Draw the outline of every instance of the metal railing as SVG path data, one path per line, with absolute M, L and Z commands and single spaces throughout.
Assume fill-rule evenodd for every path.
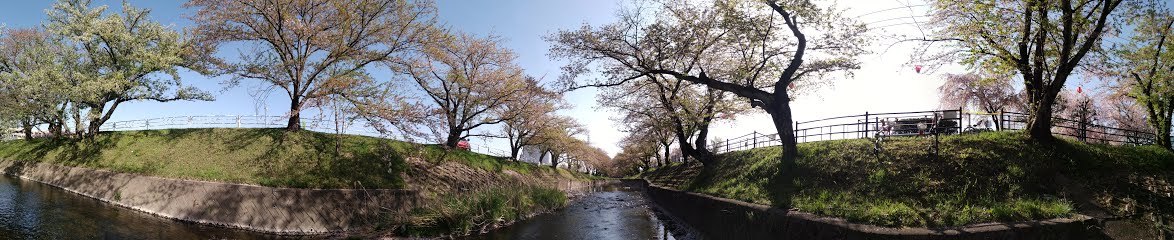
M 845 139 L 870 138 L 880 131 L 889 136 L 919 136 L 935 134 L 956 134 L 981 131 L 1025 130 L 1027 125 L 1028 115 L 1014 112 L 984 113 L 964 112 L 960 109 L 887 113 L 869 113 L 795 122 L 794 129 L 797 142 L 808 142 Z M 1155 140 L 1154 134 L 1146 132 L 1106 126 L 1084 121 L 1053 117 L 1053 134 L 1090 143 L 1136 145 L 1154 144 Z M 782 145 L 778 134 L 765 134 L 756 132 L 714 143 L 709 149 L 716 154 L 762 147 Z
M 1153 133 L 1106 126 L 1097 124 L 1090 122 L 1086 119 L 1078 120 L 1056 117 L 1052 118 L 1053 130 L 1053 134 L 1078 140 L 1083 142 L 1106 144 L 1145 145 L 1155 143 L 1156 139 Z M 1007 130 L 1022 130 L 1026 129 L 1027 121 L 1029 115 L 1021 113 L 1011 112 L 1002 112 L 998 117 Z
M 777 133 L 771 134 L 766 134 L 755 131 L 749 134 L 734 138 L 725 140 L 720 144 L 715 143 L 713 147 L 709 150 L 715 153 L 724 153 L 770 146 L 776 146 L 781 145 Z
M 795 134 L 797 142 L 805 142 L 844 139 L 851 139 L 871 137 L 875 132 L 885 131 L 895 136 L 909 136 L 926 135 L 934 132 L 948 134 L 962 132 L 965 118 L 961 109 L 886 113 L 873 113 L 865 112 L 865 114 L 834 117 L 807 121 L 801 121 L 795 122 Z
M 242 115 L 204 115 L 200 116 L 180 116 L 106 122 L 101 127 L 101 131 L 122 131 L 145 130 L 199 128 L 274 128 L 285 127 L 288 121 L 288 117 L 284 116 Z M 328 126 L 333 133 L 334 127 L 334 122 L 325 119 L 309 118 L 302 118 L 301 122 L 304 129 L 321 130 Z

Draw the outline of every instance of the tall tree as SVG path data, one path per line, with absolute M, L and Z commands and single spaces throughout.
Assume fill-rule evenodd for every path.
M 58 41 L 52 41 L 49 35 L 37 29 L 11 29 L 0 34 L 0 69 L 0 106 L 6 119 L 10 120 L 20 126 L 27 140 L 32 137 L 32 126 L 49 123 L 51 129 L 57 129 L 54 134 L 59 135 L 62 121 L 56 116 L 64 116 L 56 111 L 57 102 L 65 102 L 62 94 L 70 89 L 65 87 L 73 85 L 64 83 L 61 76 L 65 69 L 61 69 L 62 48 Z
M 1110 52 L 1112 55 L 1107 65 L 1114 67 L 1113 73 L 1126 96 L 1130 97 L 1145 110 L 1146 121 L 1153 130 L 1157 144 L 1171 150 L 1171 120 L 1174 114 L 1174 64 L 1174 54 L 1171 50 L 1174 46 L 1174 38 L 1171 34 L 1174 27 L 1174 16 L 1163 2 L 1148 2 L 1147 7 L 1128 18 L 1133 30 L 1129 41 L 1113 47 Z
M 1146 110 L 1132 98 L 1118 92 L 1112 92 L 1106 97 L 1103 112 L 1111 127 L 1129 130 L 1123 133 L 1121 141 L 1132 144 L 1149 144 L 1154 132 L 1149 124 Z
M 643 139 L 657 143 L 664 155 L 656 154 L 662 164 L 667 162 L 671 147 L 679 136 L 690 138 L 694 138 L 700 131 L 708 129 L 708 122 L 689 121 L 689 124 L 678 125 L 673 123 L 686 123 L 681 119 L 690 120 L 696 120 L 700 117 L 687 115 L 679 112 L 675 113 L 669 112 L 670 108 L 663 104 L 649 104 L 647 99 L 660 99 L 655 96 L 663 94 L 655 84 L 645 82 L 603 89 L 597 97 L 598 105 L 610 108 L 619 113 L 619 117 L 611 120 L 620 123 L 618 128 L 629 135 L 639 135 Z M 669 102 L 675 106 L 679 104 Z M 677 135 L 678 131 L 684 134 Z M 717 105 L 717 102 L 710 102 Z
M 782 141 L 781 170 L 786 177 L 791 177 L 797 153 L 790 104 L 792 83 L 822 80 L 830 73 L 850 71 L 860 67 L 855 57 L 864 53 L 868 39 L 864 25 L 842 16 L 842 12 L 806 1 L 767 1 L 762 2 L 734 1 L 719 1 L 697 5 L 693 3 L 664 3 L 666 13 L 653 15 L 663 17 L 649 24 L 637 18 L 598 28 L 584 27 L 577 31 L 564 31 L 555 35 L 552 55 L 571 59 L 571 63 L 565 68 L 571 77 L 589 70 L 597 63 L 608 78 L 602 81 L 584 84 L 594 86 L 614 86 L 647 76 L 670 77 L 699 84 L 749 99 L 752 106 L 763 109 L 770 115 Z M 781 193 L 787 196 L 791 190 L 790 180 L 782 179 L 786 188 Z M 779 197 L 783 202 L 789 198 Z M 790 203 L 780 202 L 784 207 Z
M 655 121 L 660 122 L 656 129 L 668 129 L 671 136 L 663 142 L 677 141 L 685 154 L 702 162 L 710 162 L 714 156 L 707 148 L 709 127 L 716 120 L 715 115 L 734 116 L 746 111 L 746 103 L 733 100 L 729 94 L 686 81 L 670 77 L 654 77 L 607 89 L 598 95 L 598 104 L 618 111 L 623 117 L 621 122 L 632 123 L 628 128 L 637 127 L 643 121 Z M 653 99 L 654 104 L 649 104 L 649 99 Z M 650 118 L 659 120 L 645 120 Z
M 471 131 L 481 126 L 497 124 L 516 117 L 520 111 L 499 111 L 510 103 L 516 101 L 522 101 L 537 90 L 537 80 L 527 76 L 515 62 L 516 55 L 510 50 L 500 46 L 500 40 L 493 36 L 482 38 L 463 33 L 457 33 L 430 41 L 424 47 L 421 56 L 401 64 L 397 68 L 402 70 L 425 94 L 428 101 L 434 104 L 431 116 L 436 118 L 427 126 L 444 146 L 455 147 L 458 142 L 474 136 L 491 136 L 484 133 L 475 133 Z
M 623 177 L 638 174 L 641 167 L 649 157 L 643 148 L 630 147 L 625 145 L 621 147 L 621 151 L 606 165 L 601 168 L 601 172 L 607 176 L 618 177 Z
M 254 79 L 283 89 L 290 100 L 287 130 L 301 130 L 300 114 L 306 107 L 323 104 L 328 98 L 346 94 L 356 94 L 376 85 L 367 72 L 369 64 L 393 60 L 414 46 L 420 39 L 432 32 L 434 8 L 430 1 L 372 0 L 306 0 L 284 1 L 252 0 L 191 0 L 185 6 L 199 9 L 190 19 L 197 24 L 194 31 L 203 46 L 211 48 L 223 43 L 240 42 L 253 45 L 254 52 L 242 54 L 238 62 L 221 61 L 222 70 L 235 76 L 229 83 L 235 84 L 244 79 Z M 360 96 L 351 96 L 346 99 L 354 99 Z
M 192 56 L 198 55 L 188 42 L 181 38 L 178 32 L 149 19 L 149 10 L 136 8 L 124 2 L 121 14 L 105 14 L 107 6 L 91 7 L 89 0 L 65 0 L 57 2 L 49 12 L 48 32 L 64 38 L 68 46 L 82 53 L 70 78 L 77 80 L 75 102 L 87 111 L 88 135 L 94 136 L 122 103 L 143 100 L 162 102 L 181 100 L 211 100 L 211 95 L 196 88 L 184 85 L 178 75 L 179 68 L 195 66 Z
M 577 150 L 578 148 L 588 144 L 574 136 L 587 134 L 587 131 L 579 123 L 572 121 L 566 121 L 564 122 L 558 122 L 560 126 L 553 127 L 544 129 L 537 137 L 536 141 L 540 143 L 539 145 L 542 150 L 543 156 L 549 156 L 551 166 L 556 168 L 565 155 Z
M 989 113 L 996 130 L 1002 129 L 1001 122 L 996 113 L 1016 108 L 1020 95 L 1016 93 L 1011 84 L 1010 77 L 987 76 L 977 73 L 969 73 L 965 74 L 947 74 L 945 83 L 939 87 L 940 100 L 942 106 L 951 109 L 960 108 L 975 109 Z
M 548 128 L 561 127 L 565 126 L 564 122 L 573 120 L 564 116 L 557 115 L 556 111 L 567 108 L 559 94 L 543 89 L 535 89 L 530 94 L 522 94 L 517 100 L 509 102 L 495 114 L 504 115 L 514 113 L 515 117 L 505 120 L 500 133 L 498 137 L 507 139 L 510 145 L 511 159 L 517 161 L 522 148 L 530 146 L 535 146 L 541 143 L 539 135 Z M 540 86 L 534 85 L 535 88 L 540 88 Z
M 621 153 L 627 157 L 635 158 L 636 162 L 645 170 L 647 170 L 655 164 L 652 160 L 660 159 L 658 152 L 660 146 L 658 140 L 651 135 L 640 134 L 639 132 L 632 132 L 620 139 L 619 144 L 621 148 Z M 621 156 L 618 154 L 617 158 Z
M 934 21 L 939 27 L 930 39 L 925 39 L 927 45 L 944 42 L 951 50 L 940 53 L 922 54 L 934 59 L 952 61 L 958 59 L 973 68 L 979 68 L 996 73 L 1017 73 L 1022 76 L 1030 115 L 1027 130 L 1033 140 L 1051 141 L 1053 106 L 1057 96 L 1071 75 L 1082 65 L 1082 61 L 1089 52 L 1100 48 L 1103 34 L 1111 28 L 1113 14 L 1124 0 L 1080 0 L 1028 1 L 997 0 L 989 1 L 962 1 L 936 0 L 931 3 L 934 10 Z

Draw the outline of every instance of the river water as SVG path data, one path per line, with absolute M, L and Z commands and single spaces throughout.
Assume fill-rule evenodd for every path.
M 0 239 L 265 239 L 273 236 L 232 229 L 179 222 L 119 207 L 44 184 L 0 174 Z
M 281 237 L 234 229 L 174 221 L 119 207 L 44 184 L 0 174 L 0 239 L 275 239 Z M 664 219 L 646 199 L 639 184 L 618 182 L 593 186 L 590 192 L 573 200 L 566 208 L 550 213 L 540 215 L 484 234 L 465 237 L 471 239 L 595 239 L 600 240 L 623 239 L 691 239 L 694 234 Z
M 593 187 L 592 191 L 576 199 L 565 208 L 555 212 L 536 216 L 521 222 L 480 235 L 470 236 L 469 239 L 490 239 L 495 240 L 518 239 L 593 239 L 604 240 L 649 239 L 693 239 L 697 235 L 676 224 L 658 212 L 646 198 L 640 185 L 633 182 L 611 183 Z

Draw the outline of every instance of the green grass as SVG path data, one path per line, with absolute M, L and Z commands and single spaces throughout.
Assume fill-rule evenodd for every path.
M 1009 222 L 1070 216 L 1074 211 L 1074 204 L 1053 180 L 1059 175 L 1078 180 L 1081 184 L 1109 189 L 1122 183 L 1113 181 L 1129 174 L 1169 176 L 1174 168 L 1174 154 L 1154 146 L 1131 147 L 1096 145 L 1062 140 L 1057 143 L 1045 145 L 1028 140 L 1021 132 L 992 132 L 988 133 L 942 137 L 940 156 L 936 159 L 926 150 L 933 140 L 924 138 L 892 138 L 883 143 L 884 152 L 872 154 L 873 143 L 867 139 L 825 141 L 800 144 L 794 183 L 800 189 L 789 197 L 781 193 L 779 162 L 780 149 L 776 147 L 755 149 L 724 154 L 713 166 L 671 166 L 642 176 L 653 182 L 695 192 L 775 206 L 790 200 L 791 206 L 806 212 L 843 218 L 852 222 L 889 226 L 916 226 L 941 227 L 1000 221 Z
M 553 171 L 548 168 L 465 151 L 449 151 L 435 145 L 424 145 L 364 136 L 327 134 L 309 131 L 288 132 L 281 129 L 174 129 L 101 133 L 92 141 L 36 139 L 28 141 L 22 140 L 0 142 L 0 159 L 6 160 L 44 162 L 65 165 L 104 169 L 120 172 L 175 178 L 253 184 L 278 187 L 317 188 L 404 188 L 405 184 L 402 174 L 407 167 L 405 157 L 418 157 L 431 162 L 454 161 L 494 172 L 510 170 L 525 174 L 537 171 Z
M 398 229 L 397 235 L 406 236 L 424 236 L 463 235 L 476 232 L 481 227 L 510 222 L 525 218 L 531 214 L 547 211 L 564 207 L 568 200 L 564 193 L 556 189 L 523 185 L 494 186 L 496 187 L 468 193 L 446 195 L 432 204 L 416 208 L 409 212 L 406 223 Z

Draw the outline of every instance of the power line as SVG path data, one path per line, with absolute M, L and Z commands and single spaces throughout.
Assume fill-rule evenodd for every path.
M 907 25 L 919 26 L 921 24 L 917 22 L 900 22 L 902 23 L 898 23 L 881 26 L 872 28 L 873 29 L 880 29 L 888 27 L 892 27 L 896 26 Z
M 915 7 L 927 6 L 929 4 L 919 4 L 917 5 L 896 7 L 887 9 L 879 10 L 867 13 L 857 16 L 856 18 L 864 17 L 869 15 L 893 10 L 904 9 Z
M 933 15 L 919 15 L 917 16 L 908 16 L 896 17 L 882 20 L 865 23 L 865 25 L 870 25 L 878 23 L 890 21 L 894 20 L 907 19 L 913 18 L 914 19 L 921 17 L 929 17 Z
M 911 18 L 911 19 L 917 28 L 919 32 L 921 32 L 922 37 L 924 38 L 925 34 L 924 30 L 922 29 L 920 21 L 919 23 L 916 18 Z M 900 0 L 893 0 L 904 6 L 910 11 L 910 16 L 911 14 L 912 16 L 913 12 L 912 6 L 911 6 L 907 3 Z

